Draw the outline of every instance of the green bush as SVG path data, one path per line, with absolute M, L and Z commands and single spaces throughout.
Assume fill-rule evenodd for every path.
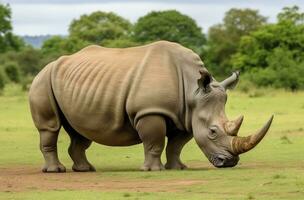
M 24 91 L 28 91 L 30 88 L 30 86 L 34 78 L 33 76 L 27 76 L 23 78 L 21 82 L 22 90 Z
M 256 67 L 251 69 L 248 74 L 249 80 L 256 84 L 258 86 L 268 87 L 269 86 L 277 88 L 284 88 L 289 89 L 293 91 L 298 90 L 304 88 L 304 62 L 296 62 L 293 56 L 292 52 L 286 49 L 279 47 L 270 52 L 267 59 L 267 63 L 268 67 L 266 68 L 260 68 Z
M 238 90 L 242 92 L 247 94 L 251 92 L 252 89 L 255 89 L 255 85 L 254 84 L 249 78 L 248 74 L 242 74 L 241 77 L 241 81 L 239 81 L 239 83 L 237 87 L 237 91 Z
M 42 56 L 40 50 L 32 49 L 31 47 L 20 52 L 17 56 L 17 61 L 20 67 L 20 69 L 23 73 L 25 75 L 35 75 L 40 71 L 43 66 L 41 63 Z
M 8 78 L 12 81 L 16 83 L 19 83 L 20 81 L 20 69 L 18 68 L 18 64 L 14 62 L 8 62 L 10 63 L 6 63 L 4 67 L 5 72 Z
M 25 75 L 36 75 L 41 69 L 44 65 L 43 60 L 45 59 L 42 55 L 41 50 L 30 48 L 26 48 L 19 52 L 10 51 L 0 55 L 0 64 L 4 66 L 5 66 L 9 63 L 14 62 L 17 64 L 18 69 L 19 69 L 22 76 Z
M 1 94 L 5 86 L 6 82 L 6 75 L 3 70 L 0 69 L 0 94 Z

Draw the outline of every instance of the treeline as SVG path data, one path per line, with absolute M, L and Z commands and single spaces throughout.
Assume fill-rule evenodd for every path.
M 222 23 L 211 26 L 206 35 L 192 18 L 175 10 L 159 11 L 153 11 L 142 17 L 134 24 L 114 13 L 97 11 L 73 20 L 69 27 L 69 33 L 66 37 L 54 36 L 45 41 L 41 49 L 36 49 L 27 45 L 18 37 L 12 34 L 11 19 L 11 11 L 9 5 L 0 5 L 0 89 L 3 89 L 4 85 L 9 82 L 21 83 L 26 88 L 33 78 L 46 64 L 62 55 L 73 53 L 90 44 L 95 44 L 107 47 L 129 47 L 136 46 L 159 40 L 165 40 L 177 42 L 193 50 L 200 55 L 209 71 L 218 79 L 228 75 L 234 70 L 240 70 L 243 74 L 243 80 L 247 81 L 249 85 L 283 88 L 294 90 L 304 89 L 304 15 L 297 6 L 283 8 L 278 15 L 276 23 L 269 23 L 266 17 L 261 15 L 257 10 L 247 9 L 231 9 L 225 13 Z

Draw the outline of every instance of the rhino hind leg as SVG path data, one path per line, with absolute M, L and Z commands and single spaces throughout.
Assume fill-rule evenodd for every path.
M 38 130 L 40 135 L 40 149 L 43 155 L 45 160 L 45 164 L 42 169 L 43 172 L 65 172 L 66 170 L 64 166 L 60 162 L 58 158 L 57 146 L 57 142 L 58 136 L 61 126 L 60 121 L 57 115 L 52 110 L 50 105 L 41 98 L 35 102 L 35 99 L 32 98 L 31 104 L 31 110 L 33 114 L 33 119 Z
M 162 116 L 154 115 L 147 115 L 149 116 L 142 117 L 138 122 L 136 126 L 139 136 L 143 143 L 144 148 L 145 160 L 143 165 L 140 170 L 147 171 L 156 171 L 163 170 L 165 169 L 162 163 L 161 162 L 161 155 L 163 151 L 165 142 L 166 130 L 166 124 L 165 120 Z
M 93 141 L 89 140 L 81 135 L 75 130 L 71 127 L 65 119 L 63 119 L 63 126 L 66 131 L 69 135 L 71 140 L 70 145 L 68 149 L 69 154 L 74 163 L 72 167 L 72 170 L 78 172 L 91 172 L 96 171 L 93 165 L 91 165 L 87 159 L 85 152 L 87 148 L 88 149 L 92 142 Z
M 58 112 L 58 107 L 56 103 L 49 84 L 49 81 L 42 81 L 49 79 L 45 70 L 40 76 L 40 78 L 36 78 L 33 82 L 29 93 L 30 105 L 33 120 L 37 129 L 38 129 L 40 136 L 40 149 L 43 155 L 45 160 L 45 164 L 41 171 L 46 172 L 65 172 L 66 170 L 64 166 L 60 162 L 58 158 L 57 147 L 57 141 L 59 132 L 61 127 L 61 123 L 60 118 Z
M 165 168 L 168 169 L 185 169 L 188 167 L 182 163 L 180 159 L 180 154 L 184 146 L 192 137 L 192 135 L 190 134 L 179 131 L 180 132 L 176 132 L 168 137 L 168 143 L 166 147 L 166 153 L 167 163 L 165 164 Z
M 43 172 L 64 172 L 67 170 L 66 169 L 60 162 L 58 158 L 57 147 L 57 140 L 59 131 L 47 131 L 49 130 L 41 131 L 40 129 L 40 149 L 43 155 L 45 160 L 45 164 L 42 169 Z

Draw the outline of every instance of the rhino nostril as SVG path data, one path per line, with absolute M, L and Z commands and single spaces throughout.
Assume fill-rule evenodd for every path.
M 225 159 L 220 157 L 218 157 L 217 160 L 222 163 L 223 163 Z
M 216 167 L 222 167 L 223 166 L 225 162 L 225 158 L 221 157 L 222 156 L 217 156 L 215 159 L 215 163 L 214 163 Z

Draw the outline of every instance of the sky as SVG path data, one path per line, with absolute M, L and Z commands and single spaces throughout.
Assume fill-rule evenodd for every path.
M 78 18 L 84 14 L 88 14 L 95 11 L 111 11 L 129 20 L 133 23 L 140 17 L 154 10 L 163 10 L 174 9 L 195 19 L 204 32 L 207 32 L 209 27 L 215 24 L 221 23 L 225 13 L 231 8 L 246 8 L 257 9 L 263 15 L 267 17 L 269 22 L 275 22 L 277 14 L 281 11 L 283 7 L 288 6 L 298 5 L 303 12 L 304 6 L 304 0 L 228 0 L 156 0 L 152 1 L 142 0 L 88 0 L 84 1 L 78 0 L 74 1 L 70 0 L 0 0 L 0 3 L 10 4 L 12 11 L 13 32 L 18 35 L 44 35 L 49 34 L 68 35 L 68 27 L 71 21 Z

